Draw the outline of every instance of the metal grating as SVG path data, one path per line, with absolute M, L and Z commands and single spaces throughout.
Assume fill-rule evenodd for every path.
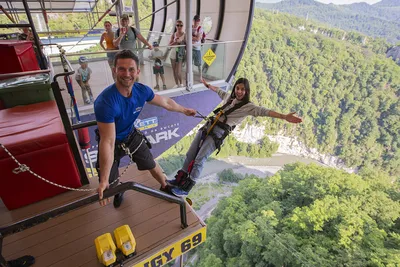
M 44 3 L 45 8 L 47 12 L 56 13 L 84 12 L 91 12 L 96 5 L 98 0 L 38 0 L 26 0 L 29 6 L 30 11 L 33 13 L 38 12 L 42 12 L 41 6 L 40 2 Z M 15 11 L 19 13 L 25 13 L 25 12 L 22 0 L 11 0 L 13 1 L 7 0 L 9 1 L 0 1 L 0 5 L 4 7 L 7 11 L 11 12 L 10 7 Z

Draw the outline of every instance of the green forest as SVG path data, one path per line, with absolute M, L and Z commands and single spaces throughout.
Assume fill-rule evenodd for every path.
M 364 45 L 298 30 L 300 19 L 289 15 L 279 14 L 257 9 L 255 13 L 252 29 L 245 53 L 235 77 L 245 77 L 249 79 L 252 87 L 251 100 L 260 105 L 282 112 L 296 111 L 304 119 L 303 123 L 295 127 L 280 120 L 272 120 L 268 118 L 248 119 L 247 122 L 265 124 L 267 134 L 280 133 L 289 136 L 297 136 L 309 147 L 315 147 L 321 152 L 338 156 L 350 167 L 365 167 L 378 168 L 396 176 L 400 174 L 400 68 L 395 62 L 385 57 L 384 52 L 385 43 L 378 39 Z
M 207 222 L 207 242 L 197 250 L 198 259 L 195 266 L 203 267 L 294 266 L 400 266 L 400 198 L 399 187 L 394 188 L 389 177 L 382 173 L 366 170 L 358 175 L 346 173 L 342 171 L 313 165 L 306 165 L 298 163 L 285 166 L 283 170 L 269 179 L 264 179 L 251 176 L 241 181 L 229 198 L 222 199 Z
M 295 127 L 282 121 L 265 118 L 248 118 L 245 123 L 263 125 L 267 134 L 279 133 L 289 136 L 297 136 L 310 147 L 316 147 L 319 151 L 339 156 L 349 166 L 360 167 L 359 174 L 349 174 L 342 171 L 313 165 L 296 164 L 286 165 L 282 171 L 270 178 L 244 177 L 228 169 L 218 174 L 220 183 L 239 183 L 230 197 L 223 199 L 207 221 L 208 241 L 195 252 L 198 257 L 195 267 L 225 266 L 400 266 L 400 183 L 393 181 L 399 177 L 400 165 L 400 102 L 400 67 L 385 57 L 387 43 L 381 39 L 372 39 L 364 45 L 359 33 L 351 33 L 351 38 L 342 42 L 340 30 L 325 28 L 332 34 L 328 36 L 299 30 L 301 19 L 288 15 L 256 10 L 251 33 L 244 56 L 235 77 L 245 77 L 250 80 L 252 92 L 251 98 L 253 102 L 283 112 L 295 111 L 304 118 L 304 123 Z M 249 148 L 244 149 L 232 137 L 227 144 L 229 149 L 236 143 L 236 153 L 247 155 Z M 169 151 L 185 151 L 184 142 L 190 142 L 190 136 Z M 274 149 L 275 143 L 265 149 Z

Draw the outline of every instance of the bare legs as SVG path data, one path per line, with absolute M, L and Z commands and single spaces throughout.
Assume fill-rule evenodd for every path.
M 176 85 L 180 86 L 180 84 L 184 84 L 182 82 L 182 62 L 178 62 L 175 60 L 171 59 L 171 63 L 173 71 L 174 78 Z

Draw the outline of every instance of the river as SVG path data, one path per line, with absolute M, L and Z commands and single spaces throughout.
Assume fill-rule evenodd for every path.
M 221 171 L 229 168 L 233 169 L 235 173 L 248 174 L 253 174 L 260 177 L 270 176 L 274 174 L 282 168 L 286 164 L 298 162 L 302 162 L 307 164 L 312 163 L 325 166 L 325 165 L 315 160 L 293 155 L 279 153 L 275 153 L 269 158 L 252 158 L 241 156 L 236 156 L 230 157 L 223 159 L 214 159 L 206 162 L 206 163 L 199 179 L 198 182 L 202 183 L 207 182 L 216 182 L 216 174 Z

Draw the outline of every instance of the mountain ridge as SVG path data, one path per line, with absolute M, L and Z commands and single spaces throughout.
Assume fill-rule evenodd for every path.
M 372 37 L 381 37 L 394 44 L 400 40 L 400 0 L 387 0 L 371 5 L 364 3 L 356 3 L 348 5 L 342 5 L 326 4 L 311 0 L 286 0 L 272 4 L 268 3 L 257 3 L 257 7 L 264 9 L 275 10 L 295 15 L 301 17 L 305 17 L 337 27 L 346 30 L 354 30 Z

